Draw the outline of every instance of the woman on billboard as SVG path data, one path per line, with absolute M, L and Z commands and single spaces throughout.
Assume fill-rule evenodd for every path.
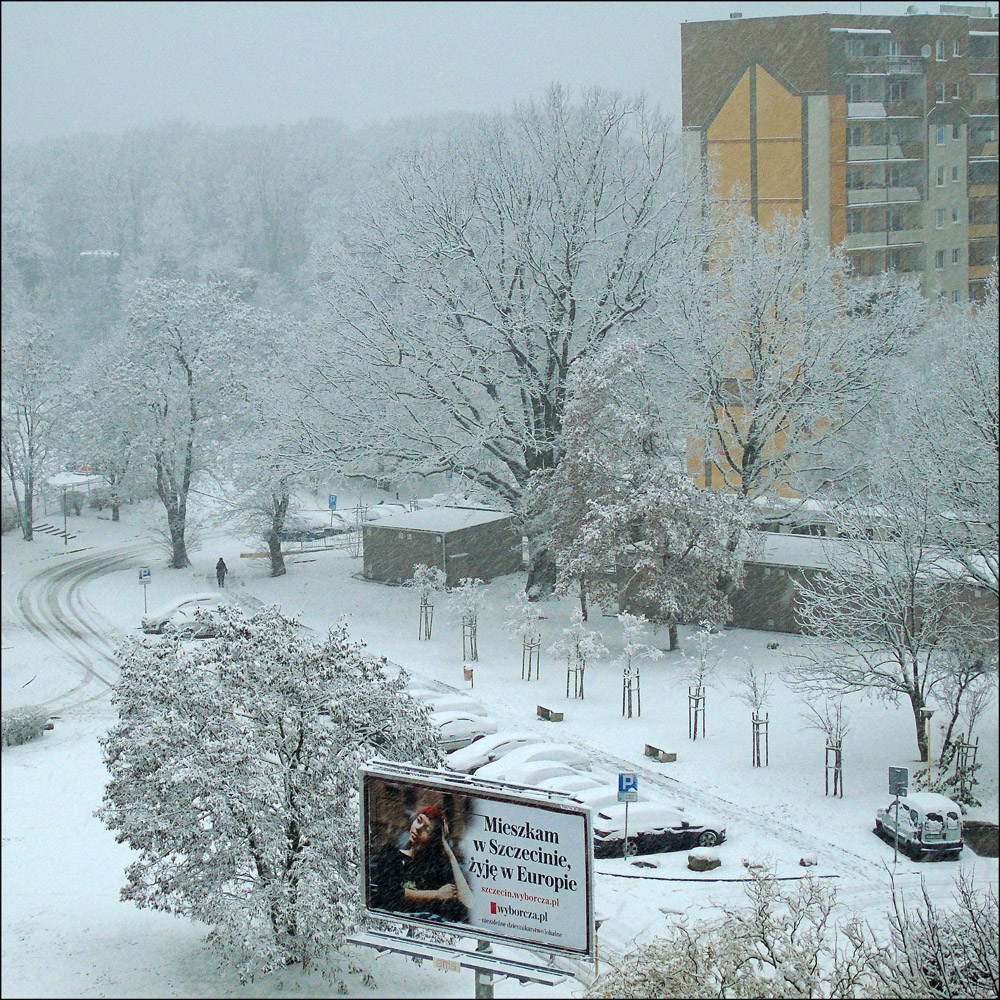
M 473 895 L 450 844 L 447 819 L 441 807 L 430 805 L 419 809 L 413 818 L 404 848 L 388 843 L 371 861 L 369 874 L 370 905 L 375 908 L 452 921 L 467 922 Z

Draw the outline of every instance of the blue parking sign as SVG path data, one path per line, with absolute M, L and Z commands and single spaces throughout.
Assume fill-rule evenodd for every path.
M 637 801 L 638 795 L 638 779 L 636 774 L 632 772 L 622 772 L 619 774 L 618 797 L 619 802 L 632 802 Z
M 331 494 L 328 497 L 328 505 L 330 510 L 335 510 L 337 505 L 337 495 Z

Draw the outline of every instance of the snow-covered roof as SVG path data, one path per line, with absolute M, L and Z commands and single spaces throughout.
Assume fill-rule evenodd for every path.
M 101 485 L 103 481 L 101 475 L 91 474 L 85 474 L 69 472 L 63 472 L 55 474 L 48 478 L 47 482 L 52 486 L 59 488 L 92 485 Z
M 404 512 L 381 518 L 377 526 L 403 530 L 437 532 L 448 532 L 509 518 L 510 514 L 502 511 L 473 508 L 439 507 L 432 507 Z
M 941 794 L 933 792 L 915 792 L 903 797 L 908 804 L 922 812 L 935 811 L 961 811 L 954 801 Z

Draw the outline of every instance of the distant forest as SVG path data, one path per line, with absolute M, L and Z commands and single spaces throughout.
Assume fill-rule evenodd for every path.
M 54 333 L 68 363 L 80 362 L 120 324 L 131 290 L 144 279 L 154 277 L 221 282 L 248 303 L 301 318 L 310 312 L 315 276 L 312 253 L 336 242 L 343 220 L 362 187 L 380 175 L 398 152 L 463 120 L 457 116 L 447 121 L 421 120 L 353 132 L 333 120 L 316 120 L 292 126 L 222 130 L 179 125 L 131 131 L 116 136 L 88 134 L 2 150 L 2 322 L 5 331 L 18 313 L 29 310 Z

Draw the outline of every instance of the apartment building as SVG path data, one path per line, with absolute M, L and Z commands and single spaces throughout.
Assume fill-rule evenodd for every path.
M 831 245 L 844 245 L 857 275 L 872 275 L 888 269 L 919 276 L 924 292 L 957 302 L 980 297 L 998 246 L 998 21 L 989 8 L 942 5 L 938 14 L 919 13 L 914 6 L 898 16 L 822 13 L 747 19 L 735 13 L 727 20 L 682 24 L 682 123 L 686 153 L 709 177 L 716 195 L 751 214 L 764 225 L 781 213 L 795 217 L 808 213 L 814 231 Z

